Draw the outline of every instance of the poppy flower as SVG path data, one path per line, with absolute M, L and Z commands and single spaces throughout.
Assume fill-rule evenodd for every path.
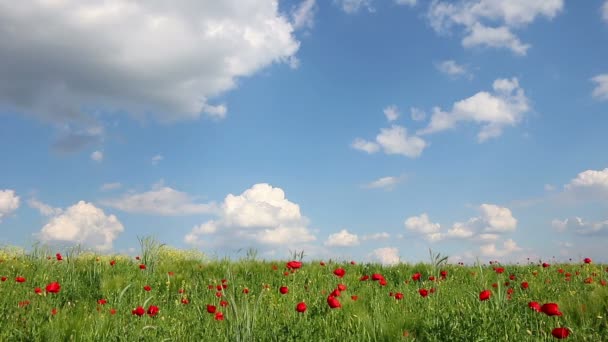
M 140 264 L 139 267 L 139 269 L 144 270 L 146 269 L 146 265 L 144 264 Z
M 591 258 L 588 258 L 588 257 L 584 259 L 584 263 L 587 264 L 593 263 L 592 262 Z
M 20 307 L 24 307 L 30 304 L 30 301 L 28 300 L 24 300 L 26 301 L 22 301 L 18 303 L 19 308 Z
M 148 315 L 153 317 L 157 315 L 159 313 L 159 309 L 158 306 L 152 305 L 148 308 L 147 313 Z
M 340 291 L 346 291 L 347 289 L 346 285 L 342 284 L 338 284 L 337 289 Z
M 228 306 L 228 302 L 223 300 L 219 302 L 220 306 L 224 307 Z
M 148 292 L 151 291 L 151 286 L 147 285 L 146 284 L 143 288 L 144 290 Z
M 96 302 L 100 305 L 105 305 L 107 302 L 107 300 L 105 299 L 100 299 Z
M 351 299 L 354 301 L 358 300 L 358 296 L 357 295 L 353 295 L 352 294 Z
M 297 304 L 295 309 L 296 309 L 297 312 L 303 313 L 307 310 L 307 306 L 305 302 L 301 302 Z
M 351 261 L 350 263 L 351 265 L 355 265 L 357 263 L 355 261 Z
M 341 302 L 340 304 L 339 300 L 332 296 L 330 296 L 327 298 L 327 302 L 330 308 L 334 309 L 335 308 L 340 308 L 341 306 Z
M 424 289 L 420 289 L 419 292 L 420 296 L 425 297 L 429 296 L 428 295 L 428 290 Z
M 490 299 L 491 295 L 491 291 L 487 290 L 484 290 L 480 292 L 479 297 L 480 300 L 483 301 Z
M 560 339 L 564 339 L 568 337 L 570 333 L 568 328 L 562 327 L 557 327 L 559 328 L 554 328 L 551 333 L 555 338 Z
M 22 283 L 26 281 L 26 278 L 22 277 L 23 276 L 19 276 L 15 278 L 15 281 L 19 283 Z
M 395 299 L 399 300 L 403 299 L 404 296 L 403 293 L 396 293 L 394 297 L 395 297 Z
M 282 294 L 287 294 L 289 291 L 288 287 L 284 286 L 282 286 L 279 288 L 279 292 Z
M 42 292 L 42 290 L 38 287 L 37 286 L 34 290 L 35 293 L 37 294 L 41 294 Z
M 335 269 L 333 273 L 340 278 L 344 277 L 345 273 L 346 273 L 344 269 L 342 268 L 338 268 L 336 269 Z
M 46 292 L 53 293 L 57 293 L 60 291 L 61 287 L 59 283 L 57 282 L 52 282 L 46 286 Z
M 178 291 L 179 294 L 181 294 L 185 293 L 185 290 L 182 288 L 181 287 Z
M 436 292 L 436 288 L 431 288 L 429 291 L 430 295 L 431 294 Z
M 6 276 L 2 276 L 0 279 L 3 283 L 4 282 L 8 279 L 7 278 Z
M 441 270 L 440 273 L 441 278 L 444 279 L 447 277 L 448 272 L 445 270 Z
M 550 266 L 550 264 L 549 264 L 545 262 L 546 263 L 542 263 L 542 267 L 545 268 L 551 267 Z
M 244 288 L 242 291 L 242 293 L 247 294 L 249 293 L 249 289 L 248 288 Z
M 339 289 L 335 289 L 331 292 L 330 296 L 335 297 L 339 297 L 341 295 L 341 291 Z
M 132 310 L 132 313 L 133 315 L 142 316 L 145 314 L 145 310 L 142 306 L 138 306 L 136 309 Z
M 63 259 L 62 255 L 60 253 L 56 253 L 56 260 L 58 261 L 62 261 Z
M 117 312 L 115 308 L 111 308 L 109 311 L 110 314 L 113 315 L 117 313 L 115 312 Z
M 505 272 L 503 271 L 506 270 L 502 267 L 497 267 L 494 269 L 497 274 L 501 274 Z
M 296 261 L 289 261 L 291 262 L 287 262 L 286 267 L 290 269 L 298 269 L 302 267 L 302 262 Z
M 186 298 L 182 298 L 181 301 L 182 304 L 189 304 L 189 300 Z
M 212 314 L 216 312 L 217 309 L 216 306 L 208 304 L 207 303 L 206 308 L 207 312 Z
M 110 266 L 114 266 L 116 263 L 116 261 L 114 260 L 112 260 L 109 262 Z
M 584 279 L 584 283 L 586 284 L 590 284 L 593 283 L 593 278 L 591 277 L 587 277 L 589 278 Z
M 224 316 L 223 313 L 219 312 L 218 312 L 216 313 L 215 314 L 214 319 L 217 321 L 222 321 L 224 320 Z
M 57 314 L 57 312 L 58 312 L 56 308 L 53 308 L 51 311 L 51 315 L 53 315 L 53 316 Z
M 379 280 L 378 283 L 378 284 L 382 286 L 386 286 L 387 284 L 387 283 L 386 279 L 383 278 Z
M 412 275 L 411 279 L 414 281 L 419 281 L 421 277 L 421 274 L 419 273 L 414 273 L 416 274 Z
M 524 289 L 528 289 L 529 287 L 529 286 L 528 282 L 525 281 L 521 283 L 521 288 Z
M 428 280 L 431 281 L 435 281 L 435 277 L 431 275 L 432 276 L 429 276 Z
M 509 279 L 513 281 L 514 280 L 516 280 L 516 278 L 515 274 L 510 274 Z
M 562 314 L 559 310 L 558 304 L 554 303 L 545 303 L 547 304 L 543 304 L 541 308 L 541 311 L 549 316 L 562 316 Z
M 541 306 L 538 302 L 532 301 L 528 303 L 528 307 L 532 309 L 537 312 L 541 312 Z
M 381 274 L 375 273 L 374 275 L 373 273 L 371 279 L 374 281 L 378 281 L 382 279 L 384 279 L 384 278 Z

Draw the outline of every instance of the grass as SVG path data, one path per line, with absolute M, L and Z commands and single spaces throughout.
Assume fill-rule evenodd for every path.
M 606 265 L 577 263 L 556 265 L 544 268 L 538 265 L 503 265 L 505 272 L 499 275 L 492 265 L 461 266 L 448 264 L 438 255 L 430 254 L 433 262 L 425 264 L 403 264 L 387 267 L 377 264 L 359 264 L 328 262 L 323 266 L 317 261 L 305 262 L 301 269 L 291 272 L 285 268 L 286 261 L 263 261 L 251 253 L 242 260 L 209 260 L 197 252 L 171 249 L 152 240 L 140 240 L 145 257 L 138 260 L 125 256 L 97 255 L 77 249 L 57 260 L 53 251 L 40 247 L 27 254 L 20 249 L 0 249 L 0 275 L 7 278 L 0 283 L 0 341 L 365 341 L 550 341 L 555 339 L 551 334 L 552 329 L 563 326 L 570 329 L 569 341 L 602 341 L 608 338 L 608 286 L 602 285 L 608 277 Z M 563 316 L 549 316 L 527 308 L 530 301 L 558 303 Z M 338 298 L 343 307 L 330 310 L 326 298 L 339 284 L 348 287 Z M 133 316 L 132 310 L 141 305 L 147 309 L 151 304 L 160 307 L 159 315 Z M 360 281 L 360 276 L 381 273 L 386 280 L 385 287 L 372 280 Z M 45 285 L 55 281 L 62 285 L 59 293 L 45 293 Z M 224 320 L 218 320 L 206 310 L 208 303 L 224 314 Z M 479 292 L 485 289 L 493 291 L 488 301 L 479 301 Z M 294 307 L 303 300 L 308 310 L 299 314 Z M 342 279 L 332 273 L 339 266 L 347 271 Z M 417 291 L 422 288 L 436 291 L 423 298 Z M 286 285 L 290 291 L 283 296 L 278 289 Z M 421 281 L 411 280 L 414 273 L 421 273 Z M 14 280 L 19 276 L 27 278 L 23 284 Z M 440 280 L 441 270 L 447 271 L 447 278 Z M 529 289 L 520 288 L 523 281 L 529 282 Z M 152 267 L 138 268 L 145 260 Z M 394 293 L 403 293 L 403 299 L 396 300 Z M 35 287 L 41 288 L 43 293 L 35 294 Z M 108 301 L 103 305 L 97 304 L 100 299 Z M 221 306 L 219 301 L 226 301 L 228 306 Z M 151 291 L 143 290 L 149 284 Z

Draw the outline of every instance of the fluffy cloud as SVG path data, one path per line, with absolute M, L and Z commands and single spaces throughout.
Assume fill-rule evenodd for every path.
M 194 199 L 186 193 L 178 191 L 169 187 L 159 185 L 149 192 L 130 194 L 126 194 L 119 198 L 102 200 L 101 204 L 127 212 L 153 215 L 168 216 L 190 215 L 211 213 L 215 211 L 216 207 L 214 203 L 196 203 Z
M 99 151 L 94 151 L 90 156 L 91 160 L 98 162 L 104 161 L 103 160 L 104 156 L 103 152 Z
M 382 177 L 369 183 L 365 185 L 364 184 L 364 188 L 373 189 L 382 189 L 390 191 L 390 190 L 394 189 L 395 186 L 400 183 L 406 178 L 402 175 L 397 177 L 393 176 Z
M 0 222 L 2 222 L 2 218 L 8 215 L 18 209 L 20 204 L 20 198 L 16 194 L 14 190 L 4 189 L 6 190 L 0 190 Z
M 603 170 L 587 170 L 580 173 L 567 184 L 563 186 L 566 192 L 571 193 L 577 196 L 590 199 L 595 198 L 608 198 L 608 167 Z
M 194 245 L 201 245 L 205 243 L 211 243 L 215 245 L 235 245 L 242 248 L 244 243 L 252 243 L 268 245 L 297 245 L 315 240 L 308 227 L 308 220 L 301 214 L 299 206 L 286 198 L 283 190 L 264 183 L 256 184 L 239 195 L 228 194 L 218 211 L 216 212 L 217 218 L 195 227 L 185 238 L 185 242 Z
M 607 101 L 608 99 L 608 74 L 601 74 L 596 76 L 591 79 L 596 85 L 592 93 L 593 97 L 601 101 Z
M 367 141 L 363 139 L 359 138 L 357 138 L 351 145 L 352 148 L 372 154 L 378 152 L 380 148 L 380 146 L 376 143 Z
M 386 107 L 383 111 L 383 112 L 389 122 L 390 122 L 394 121 L 398 119 L 400 115 L 398 108 L 394 105 L 393 105 Z
M 378 261 L 384 265 L 394 265 L 400 262 L 399 250 L 397 248 L 389 247 L 385 247 L 383 248 L 379 248 L 374 250 L 371 255 L 373 259 Z
M 439 132 L 455 127 L 458 122 L 472 122 L 483 125 L 477 137 L 479 142 L 483 142 L 490 138 L 494 138 L 500 136 L 505 126 L 516 126 L 522 119 L 524 114 L 530 110 L 529 101 L 520 85 L 516 77 L 511 79 L 498 79 L 493 82 L 493 93 L 482 91 L 468 98 L 458 101 L 453 104 L 451 111 L 446 112 L 437 107 L 433 109 L 433 113 L 429 125 L 416 133 L 421 134 L 427 134 Z
M 136 1 L 110 0 L 101 2 L 72 0 L 56 1 L 14 1 L 0 0 L 0 22 L 11 29 L 0 30 L 0 41 L 4 42 L 0 55 L 0 73 L 4 76 L 0 87 L 0 104 L 9 109 L 43 118 L 52 122 L 81 121 L 95 121 L 93 113 L 82 113 L 83 108 L 103 106 L 105 112 L 127 112 L 139 116 L 148 115 L 164 122 L 199 118 L 202 114 L 216 119 L 226 116 L 226 106 L 209 103 L 214 97 L 235 87 L 239 78 L 249 76 L 273 63 L 289 62 L 300 47 L 293 34 L 294 28 L 286 16 L 280 13 L 278 1 L 236 0 L 210 1 L 184 0 L 169 4 L 161 1 Z M 308 22 L 303 19 L 295 24 Z
M 441 239 L 440 224 L 431 222 L 427 214 L 425 212 L 419 216 L 414 216 L 407 218 L 404 222 L 405 228 L 410 231 L 422 235 L 426 240 L 433 241 Z
M 467 70 L 465 66 L 461 65 L 452 60 L 446 60 L 436 64 L 436 68 L 441 72 L 450 76 L 461 76 L 467 74 Z
M 448 1 L 434 1 L 431 5 L 428 12 L 428 18 L 435 31 L 441 34 L 449 34 L 453 27 L 462 27 L 464 36 L 461 44 L 466 48 L 480 46 L 484 46 L 496 48 L 506 48 L 518 55 L 525 55 L 531 45 L 523 43 L 511 30 L 522 28 L 533 22 L 537 17 L 542 16 L 552 20 L 564 7 L 564 0 L 530 1 L 468 0 L 461 0 L 456 2 Z
M 33 198 L 29 200 L 28 199 L 28 204 L 30 207 L 35 209 L 39 211 L 41 215 L 48 216 L 56 216 L 61 214 L 63 209 L 59 208 L 55 208 L 38 200 L 34 198 Z
M 406 128 L 398 125 L 394 125 L 389 128 L 382 128 L 380 132 L 376 137 L 376 141 L 372 142 L 357 138 L 351 146 L 356 149 L 362 150 L 368 153 L 374 153 L 382 149 L 385 154 L 394 154 L 414 158 L 419 157 L 427 145 L 426 143 L 421 137 L 408 135 Z
M 480 246 L 480 252 L 482 256 L 489 257 L 497 257 L 495 258 L 504 257 L 510 255 L 514 253 L 523 250 L 516 243 L 513 239 L 507 239 L 503 244 L 503 249 L 498 249 L 495 243 Z
M 316 9 L 316 0 L 303 0 L 292 12 L 292 24 L 295 29 L 307 28 L 311 29 L 314 25 L 314 17 Z
M 562 220 L 554 219 L 552 223 L 553 228 L 560 232 L 573 232 L 580 235 L 587 236 L 608 235 L 608 220 L 597 222 L 590 222 L 586 221 L 579 217 L 574 217 Z
M 50 220 L 37 235 L 40 240 L 45 242 L 54 241 L 59 241 L 79 243 L 104 251 L 111 249 L 113 242 L 124 229 L 119 220 L 113 215 L 107 216 L 102 210 L 87 202 L 81 201 L 76 204 L 68 208 L 60 214 L 51 218 Z
M 334 3 L 338 5 L 343 11 L 349 14 L 355 13 L 362 9 L 366 9 L 371 12 L 373 12 L 376 10 L 372 6 L 372 0 L 334 0 Z
M 358 236 L 354 234 L 349 233 L 345 228 L 337 233 L 331 234 L 325 242 L 325 246 L 332 247 L 349 247 L 356 246 L 360 244 Z

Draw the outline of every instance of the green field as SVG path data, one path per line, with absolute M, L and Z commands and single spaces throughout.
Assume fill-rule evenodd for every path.
M 608 270 L 606 266 L 582 261 L 544 267 L 538 264 L 522 265 L 455 265 L 439 261 L 423 264 L 403 264 L 387 267 L 377 264 L 304 260 L 300 269 L 288 269 L 287 261 L 257 261 L 253 254 L 238 261 L 210 259 L 198 253 L 176 250 L 148 244 L 138 260 L 127 256 L 65 251 L 60 261 L 51 249 L 37 248 L 28 253 L 8 248 L 0 250 L 0 341 L 493 341 L 548 341 L 557 339 L 552 335 L 553 328 L 568 328 L 568 341 L 608 341 Z M 530 301 L 557 304 L 562 315 L 551 316 L 528 307 Z M 330 309 L 327 298 L 333 293 L 341 307 Z M 490 290 L 490 298 L 482 301 L 479 294 L 484 290 Z M 145 311 L 140 317 L 133 312 L 139 305 Z M 333 272 L 340 268 L 346 273 L 341 279 Z M 208 313 L 208 304 L 216 307 L 216 313 Z M 381 275 L 384 281 L 371 279 L 374 274 Z M 333 292 L 341 283 L 344 291 Z M 529 283 L 527 290 L 522 287 L 523 281 Z M 503 273 L 497 273 L 497 267 L 505 268 Z M 418 272 L 421 280 L 413 280 Z

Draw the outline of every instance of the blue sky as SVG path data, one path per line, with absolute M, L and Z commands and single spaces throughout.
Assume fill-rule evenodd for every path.
M 373 260 L 385 263 L 426 261 L 429 248 L 450 255 L 453 261 L 496 260 L 512 261 L 591 258 L 607 261 L 602 249 L 608 241 L 608 71 L 608 2 L 459 0 L 455 1 L 376 0 L 289 1 L 233 0 L 212 4 L 196 1 L 132 3 L 117 0 L 85 5 L 75 0 L 59 2 L 23 1 L 18 5 L 0 0 L 0 74 L 3 80 L 0 89 L 0 242 L 24 247 L 38 241 L 62 247 L 79 243 L 104 253 L 133 252 L 138 236 L 151 235 L 176 248 L 196 248 L 214 256 L 237 255 L 239 249 L 253 247 L 265 258 L 287 258 L 293 250 L 303 250 L 312 258 Z

